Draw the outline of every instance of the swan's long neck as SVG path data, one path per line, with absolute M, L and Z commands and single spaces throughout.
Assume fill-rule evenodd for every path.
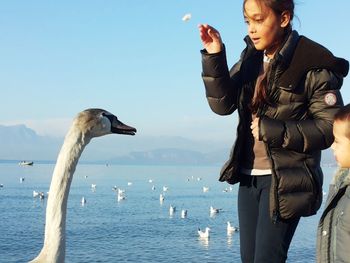
M 84 148 L 89 143 L 90 139 L 85 136 L 73 125 L 73 126 L 67 134 L 59 154 L 53 174 L 48 197 L 46 212 L 45 238 L 43 247 L 39 255 L 32 262 L 60 263 L 65 261 L 65 243 L 66 221 L 66 217 L 67 203 L 70 187 L 77 163 Z

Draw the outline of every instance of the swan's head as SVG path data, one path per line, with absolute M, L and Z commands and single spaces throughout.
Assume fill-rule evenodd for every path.
M 74 123 L 83 134 L 87 135 L 92 138 L 93 137 L 97 137 L 109 134 L 116 134 L 135 135 L 136 129 L 121 122 L 116 116 L 105 110 L 101 109 L 88 109 L 79 113 L 77 117 L 75 118 Z

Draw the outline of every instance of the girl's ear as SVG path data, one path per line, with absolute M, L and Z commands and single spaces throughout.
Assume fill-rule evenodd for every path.
M 280 17 L 280 26 L 283 28 L 287 27 L 288 25 L 289 27 L 291 17 L 290 13 L 291 12 L 286 11 L 282 12 L 282 13 Z

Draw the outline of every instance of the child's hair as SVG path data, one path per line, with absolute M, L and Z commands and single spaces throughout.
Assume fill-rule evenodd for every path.
M 257 2 L 262 5 L 264 5 L 271 9 L 275 14 L 275 15 L 279 16 L 282 15 L 283 12 L 288 11 L 290 14 L 290 21 L 292 21 L 294 16 L 294 1 L 292 0 L 254 0 Z M 244 0 L 243 3 L 243 13 L 245 10 L 245 5 L 247 1 L 248 0 Z M 289 31 L 291 28 L 291 23 L 289 26 Z
M 277 16 L 281 16 L 283 12 L 287 11 L 290 15 L 290 21 L 294 18 L 294 0 L 254 0 L 261 5 L 264 5 L 271 9 L 275 14 Z M 267 90 L 269 74 L 270 72 L 270 65 L 266 70 L 265 75 L 261 81 L 259 86 L 255 97 L 251 104 L 252 113 L 256 113 L 261 106 L 265 104 L 272 104 L 268 99 L 266 90 Z M 284 37 L 286 38 L 292 30 L 292 26 L 291 22 L 285 29 Z M 248 0 L 243 0 L 243 13 L 245 10 L 245 4 Z
M 339 121 L 346 122 L 347 124 L 347 129 L 345 133 L 347 138 L 349 138 L 350 140 L 350 104 L 347 104 L 339 109 L 337 113 L 336 113 L 334 117 L 334 121 Z

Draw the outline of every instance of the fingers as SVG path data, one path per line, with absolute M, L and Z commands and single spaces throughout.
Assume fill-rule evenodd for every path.
M 197 26 L 199 27 L 200 37 L 204 47 L 208 53 L 217 53 L 221 51 L 223 47 L 223 44 L 219 33 L 216 29 L 212 27 L 207 24 L 201 24 Z
M 214 28 L 207 24 L 200 24 L 198 26 L 200 33 L 201 38 L 214 40 L 215 41 L 221 41 L 220 35 L 218 31 Z
M 255 118 L 251 123 L 250 129 L 251 127 L 252 134 L 255 139 L 259 140 L 259 118 Z

